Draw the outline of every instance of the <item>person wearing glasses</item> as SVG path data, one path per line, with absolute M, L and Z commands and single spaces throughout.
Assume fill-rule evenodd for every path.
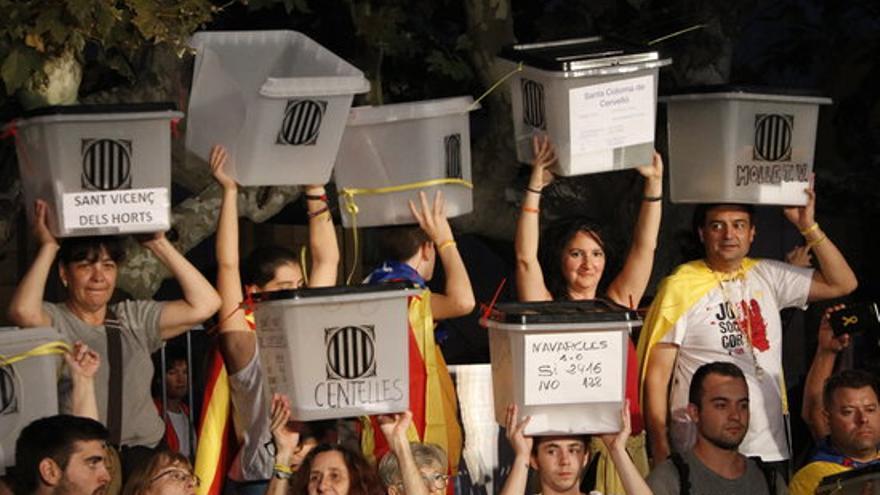
M 149 461 L 138 466 L 132 472 L 123 489 L 122 495 L 195 495 L 197 489 L 200 485 L 200 480 L 193 472 L 193 468 L 188 459 L 179 453 L 163 449 L 155 452 Z
M 412 414 L 406 411 L 405 413 L 379 417 L 379 422 L 382 432 L 390 446 L 390 451 L 383 456 L 378 465 L 378 473 L 386 487 L 388 495 L 440 495 L 445 494 L 450 477 L 447 473 L 447 453 L 438 445 L 429 443 L 409 442 L 406 432 L 411 422 Z

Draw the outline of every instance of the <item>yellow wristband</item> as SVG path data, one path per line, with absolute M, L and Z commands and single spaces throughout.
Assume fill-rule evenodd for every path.
M 448 240 L 438 244 L 437 249 L 438 252 L 448 247 L 457 245 L 455 244 L 457 243 L 453 240 Z
M 814 223 L 814 224 L 806 229 L 800 231 L 800 234 L 804 236 L 808 235 L 809 233 L 819 229 L 819 225 L 818 223 Z
M 287 474 L 291 474 L 294 472 L 291 468 L 290 466 L 287 466 L 283 464 L 279 464 L 277 463 L 273 465 L 273 470 L 278 472 Z
M 823 234 L 822 236 L 815 240 L 808 243 L 807 246 L 808 248 L 812 248 L 820 244 L 826 240 L 827 236 Z

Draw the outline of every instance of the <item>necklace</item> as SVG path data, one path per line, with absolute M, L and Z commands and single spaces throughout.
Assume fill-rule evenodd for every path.
M 757 355 L 753 342 L 752 333 L 752 316 L 750 307 L 751 299 L 749 292 L 748 285 L 741 265 L 727 281 L 730 282 L 738 281 L 740 285 L 740 294 L 741 298 L 745 303 L 743 308 L 739 302 L 735 303 L 728 293 L 728 289 L 724 283 L 725 281 L 720 274 L 710 268 L 718 283 L 725 303 L 733 312 L 737 322 L 737 326 L 740 333 L 745 339 L 751 355 L 756 375 L 759 380 L 763 379 L 765 372 L 758 362 Z

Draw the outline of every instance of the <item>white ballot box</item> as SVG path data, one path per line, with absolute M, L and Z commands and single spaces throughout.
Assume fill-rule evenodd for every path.
M 196 56 L 188 114 L 186 148 L 206 161 L 214 144 L 223 144 L 229 152 L 229 172 L 241 185 L 325 184 L 329 179 L 354 94 L 368 92 L 369 84 L 361 71 L 303 34 L 295 31 L 226 31 L 196 33 L 191 40 Z
M 832 103 L 828 98 L 771 89 L 718 86 L 701 88 L 661 98 L 667 105 L 667 119 L 669 146 L 670 200 L 679 203 L 736 203 L 790 205 L 805 205 L 807 200 L 805 190 L 809 185 L 812 174 L 819 105 Z
M 513 45 L 505 48 L 499 56 L 506 70 L 512 70 L 521 62 L 522 70 L 509 79 L 517 157 L 520 162 L 529 163 L 533 158 L 531 146 L 532 137 L 537 134 L 549 134 L 555 143 L 559 164 L 555 172 L 565 176 L 603 172 L 651 164 L 654 148 L 656 101 L 659 68 L 671 63 L 671 59 L 660 59 L 658 52 L 598 37 L 593 37 L 540 43 Z
M 880 495 L 880 464 L 873 465 L 847 471 L 825 477 L 816 490 L 816 495 Z M 869 482 L 871 489 L 866 491 L 866 486 Z
M 474 107 L 472 98 L 468 96 L 376 106 L 356 107 L 352 109 L 339 151 L 334 176 L 340 194 L 342 222 L 344 227 L 365 227 L 417 223 L 408 206 L 408 200 L 419 203 L 419 192 L 423 190 L 431 201 L 438 190 L 444 193 L 448 218 L 472 212 L 470 128 L 469 113 Z M 356 207 L 356 213 L 349 207 L 352 202 Z M 346 196 L 345 190 L 351 191 L 352 195 Z
M 37 355 L 25 357 L 10 364 L 7 362 L 42 345 L 61 340 L 61 335 L 53 328 L 42 328 L 20 329 L 12 327 L 0 328 L 0 474 L 15 463 L 15 444 L 21 430 L 31 422 L 37 419 L 58 414 L 58 394 L 57 390 L 58 372 L 63 357 L 57 355 Z
M 529 435 L 582 434 L 617 432 L 621 427 L 621 412 L 625 399 L 627 355 L 627 340 L 633 327 L 642 324 L 634 311 L 603 300 L 574 302 L 544 302 L 499 304 L 489 316 L 480 322 L 489 329 L 489 337 L 496 419 L 503 426 L 508 403 L 518 404 L 520 416 L 532 416 L 524 432 Z
M 259 294 L 255 313 L 261 360 L 266 383 L 270 392 L 287 394 L 291 401 L 292 417 L 301 421 L 306 421 L 401 412 L 409 409 L 408 308 L 409 298 L 422 292 L 402 284 L 321 288 L 274 292 Z
M 183 116 L 170 102 L 117 105 L 84 105 L 45 107 L 25 113 L 22 119 L 13 122 L 20 175 L 28 217 L 32 222 L 36 198 L 48 202 L 48 226 L 56 237 L 66 237 L 167 231 L 170 227 L 171 149 L 172 124 Z

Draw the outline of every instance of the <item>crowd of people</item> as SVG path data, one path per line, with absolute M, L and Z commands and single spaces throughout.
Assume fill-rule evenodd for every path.
M 340 254 L 324 186 L 305 186 L 311 265 L 306 268 L 289 248 L 262 246 L 240 262 L 236 182 L 225 173 L 227 154 L 219 145 L 210 153 L 211 172 L 223 191 L 216 238 L 217 289 L 160 234 L 140 240 L 163 263 L 182 288 L 182 300 L 110 302 L 125 251 L 119 240 L 111 237 L 55 239 L 46 225 L 46 203 L 37 202 L 34 228 L 40 251 L 12 297 L 9 318 L 21 328 L 54 326 L 72 346 L 58 384 L 61 415 L 38 419 L 23 429 L 17 441 L 11 486 L 16 494 L 195 494 L 201 482 L 195 472 L 197 435 L 186 403 L 186 357 L 172 354 L 158 369 L 156 384 L 151 356 L 168 340 L 216 315 L 218 353 L 228 378 L 229 396 L 240 443 L 225 477 L 227 493 L 270 494 L 436 495 L 453 490 L 450 480 L 458 472 L 463 442 L 452 381 L 434 337 L 434 322 L 471 314 L 476 304 L 470 280 L 446 215 L 444 197 L 421 195 L 409 205 L 417 226 L 389 227 L 381 238 L 386 259 L 363 282 L 369 284 L 406 281 L 424 290 L 410 305 L 409 357 L 411 386 L 408 412 L 364 418 L 346 440 L 333 425 L 294 422 L 289 398 L 266 389 L 250 299 L 253 293 L 336 285 Z M 502 494 L 576 495 L 588 490 L 609 494 L 688 493 L 813 494 L 825 476 L 880 463 L 880 409 L 877 378 L 863 370 L 838 370 L 837 355 L 851 343 L 848 335 L 834 335 L 826 317 L 820 325 L 817 350 L 806 380 L 802 414 L 815 439 L 815 454 L 802 466 L 793 465 L 787 392 L 782 369 L 782 309 L 847 296 L 858 283 L 846 260 L 814 219 L 816 196 L 810 187 L 805 207 L 785 207 L 785 216 L 805 237 L 800 255 L 812 254 L 816 266 L 748 257 L 756 232 L 753 207 L 739 204 L 700 205 L 693 226 L 705 250 L 702 258 L 677 267 L 660 285 L 640 332 L 629 344 L 621 431 L 592 435 L 529 436 L 524 433 L 530 419 L 510 404 L 503 429 L 514 455 L 500 490 Z M 630 245 L 624 253 L 608 253 L 600 225 L 578 218 L 542 230 L 539 220 L 541 193 L 553 181 L 554 147 L 547 136 L 533 139 L 534 159 L 516 230 L 516 290 L 519 301 L 590 300 L 600 297 L 633 309 L 640 303 L 651 278 L 662 214 L 663 164 L 659 154 L 638 170 L 645 183 Z M 57 259 L 57 271 L 68 297 L 61 303 L 43 302 L 44 287 Z M 444 271 L 444 290 L 434 293 L 427 288 L 439 259 Z M 596 460 L 596 486 L 582 487 L 586 467 Z M 619 272 L 605 275 L 608 254 L 622 258 Z

